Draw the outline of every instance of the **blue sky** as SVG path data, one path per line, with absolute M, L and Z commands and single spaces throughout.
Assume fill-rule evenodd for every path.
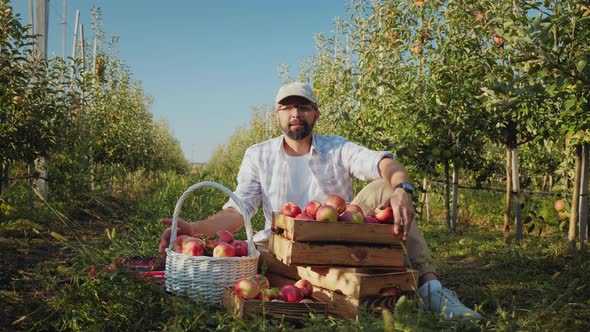
M 152 113 L 155 119 L 167 118 L 174 137 L 179 140 L 187 159 L 198 162 L 207 162 L 218 145 L 227 143 L 232 133 L 239 127 L 247 126 L 254 106 L 272 105 L 277 90 L 281 82 L 278 71 L 279 65 L 291 65 L 291 76 L 296 77 L 301 61 L 315 55 L 314 35 L 320 33 L 330 37 L 334 32 L 336 17 L 347 18 L 345 0 L 299 0 L 295 1 L 269 0 L 168 0 L 67 0 L 67 24 L 66 51 L 70 55 L 76 9 L 80 11 L 80 23 L 84 24 L 85 39 L 91 40 L 91 8 L 96 5 L 102 9 L 102 28 L 107 38 L 113 35 L 119 36 L 118 55 L 129 67 L 136 80 L 141 81 L 144 92 L 154 98 Z M 63 0 L 50 0 L 48 55 L 62 56 L 62 14 Z M 29 0 L 12 0 L 11 4 L 25 24 L 29 24 Z

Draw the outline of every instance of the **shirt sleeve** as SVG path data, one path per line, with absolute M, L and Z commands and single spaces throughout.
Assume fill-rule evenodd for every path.
M 251 148 L 247 149 L 241 164 L 237 177 L 237 186 L 234 192 L 242 201 L 244 204 L 246 211 L 241 212 L 245 214 L 244 217 L 248 216 L 251 218 L 256 212 L 261 202 L 261 189 L 257 160 L 260 159 L 255 157 L 255 152 Z M 223 209 L 231 207 L 238 209 L 238 205 L 230 198 L 227 203 L 224 204 Z
M 389 151 L 375 151 L 349 141 L 344 141 L 342 148 L 342 159 L 346 166 L 349 170 L 351 175 L 363 181 L 369 181 L 381 178 L 378 167 L 379 163 L 382 159 L 387 157 L 389 158 L 396 159 L 393 153 Z

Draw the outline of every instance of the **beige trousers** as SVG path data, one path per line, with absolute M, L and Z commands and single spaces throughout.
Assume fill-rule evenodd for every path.
M 420 276 L 430 272 L 435 273 L 434 261 L 431 256 L 430 252 L 423 235 L 416 220 L 412 224 L 405 244 L 407 253 L 406 262 L 406 266 L 414 269 L 418 271 Z M 386 199 L 392 195 L 393 190 L 390 184 L 385 179 L 379 179 L 370 183 L 363 188 L 354 199 L 352 203 L 360 206 L 365 211 L 370 211 L 380 204 Z

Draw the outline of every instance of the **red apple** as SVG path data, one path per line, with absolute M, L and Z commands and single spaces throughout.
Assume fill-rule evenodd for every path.
M 336 209 L 338 214 L 339 214 L 345 211 L 346 207 L 346 203 L 345 199 L 341 196 L 340 195 L 333 194 L 329 196 L 324 200 L 324 204 L 332 206 Z
M 288 302 L 294 303 L 295 302 L 299 302 L 303 297 L 301 290 L 293 284 L 289 284 L 284 286 L 281 288 L 281 295 L 280 299 L 285 301 Z
M 494 34 L 493 36 L 493 40 L 494 44 L 499 45 L 497 46 L 502 46 L 504 42 L 504 38 L 501 36 L 497 34 Z
M 305 279 L 299 279 L 294 285 L 301 290 L 303 297 L 307 298 L 311 296 L 313 292 L 313 286 L 311 282 Z
M 282 294 L 279 288 L 274 287 L 274 288 L 261 289 L 258 298 L 260 301 L 264 301 L 269 302 L 279 298 Z
M 328 221 L 333 222 L 337 221 L 338 217 L 338 213 L 336 209 L 330 205 L 322 205 L 318 210 L 316 214 L 316 220 L 321 221 Z
M 221 241 L 213 250 L 213 257 L 234 257 L 235 255 L 235 250 L 233 246 L 229 244 L 222 242 Z
M 388 206 L 389 207 L 382 208 L 376 207 L 375 210 L 375 218 L 378 220 L 383 223 L 393 223 L 393 213 L 392 208 Z
M 291 217 L 296 217 L 300 212 L 301 214 L 301 209 L 296 203 L 292 202 L 286 202 L 281 208 L 281 214 Z
M 182 249 L 182 253 L 186 255 L 195 256 L 201 256 L 205 255 L 205 249 L 200 239 L 192 238 L 184 243 L 183 242 Z
M 562 221 L 567 220 L 570 216 L 571 215 L 567 212 L 559 211 L 561 212 L 557 212 L 557 216 L 558 220 Z
M 360 212 L 364 217 L 364 212 L 360 206 L 356 204 L 349 204 L 346 208 L 346 210 L 354 210 Z
M 238 257 L 247 256 L 248 254 L 248 246 L 247 242 L 239 240 L 234 240 L 232 244 L 235 250 L 235 256 Z
M 255 274 L 254 278 L 259 284 L 262 289 L 266 289 L 270 287 L 270 284 L 268 279 L 263 275 L 259 274 Z
M 401 291 L 402 290 L 398 287 L 385 287 L 387 288 L 383 288 L 379 291 L 379 295 L 382 296 L 396 296 L 400 295 Z
M 308 220 L 313 221 L 315 220 L 314 217 L 313 217 L 305 212 L 301 212 L 303 213 L 299 213 L 296 217 L 295 215 L 295 219 Z
M 320 202 L 316 200 L 312 200 L 308 202 L 304 208 L 304 212 L 313 217 L 314 218 L 315 218 L 317 211 L 322 205 L 321 202 Z
M 346 210 L 348 211 L 344 211 L 339 217 L 338 220 L 341 221 L 349 223 L 362 223 L 364 222 L 364 218 L 360 211 L 352 210 Z
M 182 252 L 183 243 L 191 237 L 187 235 L 179 235 L 175 240 L 173 244 L 173 250 L 180 253 Z
M 234 241 L 234 237 L 233 237 L 232 233 L 226 230 L 220 230 L 216 232 L 216 234 L 221 242 L 224 242 L 230 244 Z
M 235 290 L 238 295 L 242 298 L 248 300 L 253 299 L 257 297 L 260 291 L 260 287 L 258 283 L 254 280 L 247 278 L 249 277 L 245 277 L 238 280 L 235 285 Z
M 376 217 L 370 215 L 366 215 L 365 217 L 364 215 L 364 223 L 371 224 L 378 224 L 381 222 L 375 218 Z
M 563 211 L 565 208 L 565 200 L 561 199 L 559 199 L 554 202 L 554 207 L 556 211 Z

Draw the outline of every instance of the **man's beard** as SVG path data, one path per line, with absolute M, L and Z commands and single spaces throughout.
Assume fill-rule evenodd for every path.
M 308 124 L 305 120 L 300 120 L 300 121 L 293 123 L 289 123 L 286 127 L 282 126 L 281 127 L 282 132 L 288 137 L 294 140 L 301 140 L 307 137 L 312 131 L 315 124 L 315 120 L 312 124 Z M 291 125 L 295 125 L 293 124 L 298 124 L 302 126 L 303 128 L 299 130 L 295 131 L 290 130 Z

